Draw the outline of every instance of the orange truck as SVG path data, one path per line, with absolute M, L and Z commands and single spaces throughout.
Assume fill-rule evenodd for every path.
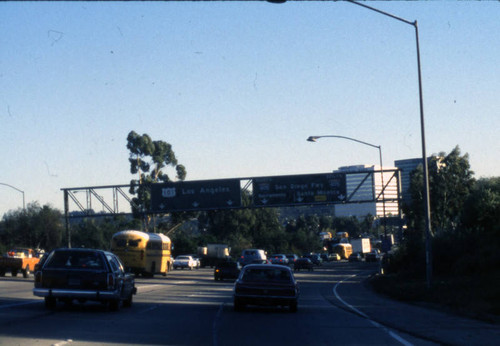
M 16 277 L 19 272 L 22 272 L 24 279 L 28 277 L 32 270 L 34 270 L 35 266 L 40 260 L 37 253 L 33 249 L 25 248 L 15 248 L 8 251 L 6 255 L 0 258 L 0 276 L 3 277 L 7 271 L 10 271 L 12 276 Z

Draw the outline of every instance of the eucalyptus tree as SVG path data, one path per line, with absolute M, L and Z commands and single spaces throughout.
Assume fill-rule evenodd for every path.
M 137 175 L 137 179 L 132 179 L 130 183 L 130 194 L 137 196 L 132 198 L 132 211 L 135 217 L 143 217 L 146 222 L 145 213 L 151 208 L 151 200 L 150 185 L 154 183 L 174 181 L 166 172 L 169 168 L 175 172 L 175 179 L 183 181 L 187 174 L 184 166 L 179 164 L 171 145 L 165 141 L 157 140 L 152 140 L 148 134 L 139 135 L 135 131 L 131 131 L 127 137 L 127 148 L 129 151 L 129 156 L 130 170 L 131 174 Z

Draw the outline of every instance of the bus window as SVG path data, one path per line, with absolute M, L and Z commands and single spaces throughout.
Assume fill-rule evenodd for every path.
M 131 247 L 138 247 L 139 243 L 142 240 L 140 239 L 131 239 L 128 241 L 128 245 Z

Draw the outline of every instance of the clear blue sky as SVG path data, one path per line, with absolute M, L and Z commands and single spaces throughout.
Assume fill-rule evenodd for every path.
M 0 146 L 2 150 L 0 181 L 24 190 L 27 203 L 37 201 L 63 210 L 62 188 L 122 184 L 130 182 L 126 135 L 132 130 L 171 143 L 180 163 L 186 165 L 189 180 L 328 172 L 343 165 L 378 164 L 378 152 L 375 148 L 340 139 L 325 139 L 317 143 L 306 142 L 307 136 L 333 134 L 351 137 L 383 147 L 384 166 L 392 166 L 395 159 L 422 157 L 414 27 L 345 2 L 292 2 L 279 5 L 262 2 L 114 2 L 0 2 Z M 451 151 L 457 144 L 468 155 L 477 177 L 499 176 L 500 82 L 500 2 L 412 2 L 368 2 L 367 4 L 419 23 L 428 154 Z M 0 185 L 0 215 L 23 206 L 21 193 Z

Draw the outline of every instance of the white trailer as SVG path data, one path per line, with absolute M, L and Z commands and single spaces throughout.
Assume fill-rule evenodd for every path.
M 370 239 L 368 238 L 359 238 L 357 239 L 351 239 L 351 241 L 352 249 L 353 253 L 358 253 L 362 255 L 371 252 L 371 248 Z

